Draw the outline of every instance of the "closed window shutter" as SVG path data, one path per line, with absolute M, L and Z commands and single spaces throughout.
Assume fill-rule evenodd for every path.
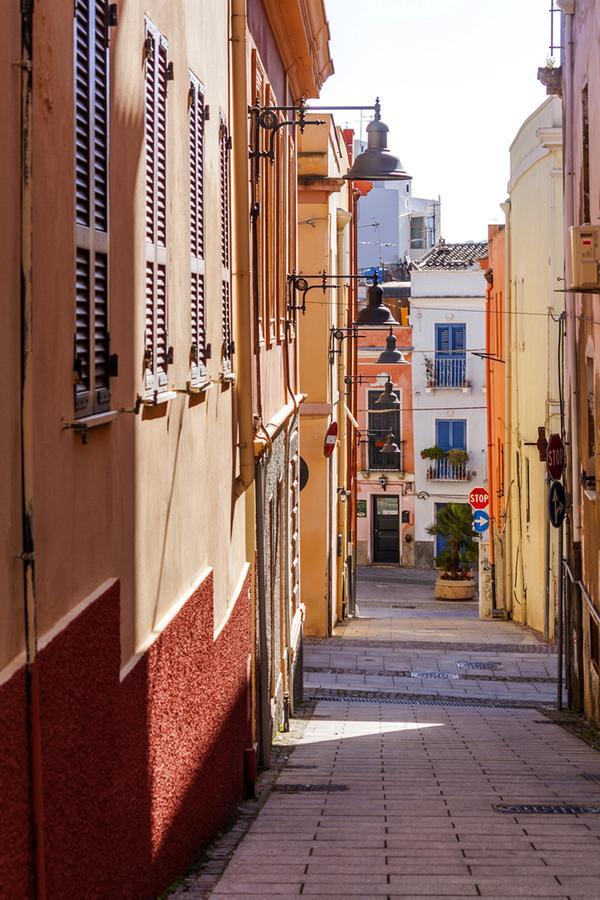
M 466 347 L 466 329 L 465 325 L 461 324 L 452 326 L 452 351 L 456 354 L 464 354 Z
M 110 407 L 110 364 L 108 305 L 109 300 L 108 259 L 109 196 L 108 179 L 108 100 L 109 78 L 108 27 L 108 0 L 76 0 L 74 28 L 74 133 L 75 155 L 75 215 L 76 233 L 75 278 L 74 399 L 76 416 L 84 416 L 100 412 Z
M 167 231 L 167 111 L 168 49 L 166 40 L 147 19 L 146 22 L 145 61 L 145 226 L 146 248 L 145 281 L 145 325 L 144 384 L 146 395 L 165 390 L 168 383 L 168 366 L 171 360 L 171 353 L 168 342 L 167 253 L 166 249 Z
M 230 205 L 229 182 L 229 162 L 230 140 L 225 119 L 221 115 L 219 138 L 220 200 L 221 248 L 222 283 L 222 371 L 230 372 L 232 367 L 231 360 L 233 353 L 231 310 L 230 275 Z
M 189 164 L 190 186 L 190 311 L 191 337 L 190 359 L 191 371 L 191 383 L 197 385 L 207 378 L 207 359 L 204 280 L 205 274 L 204 223 L 204 92 L 198 79 L 190 72 L 189 107 Z

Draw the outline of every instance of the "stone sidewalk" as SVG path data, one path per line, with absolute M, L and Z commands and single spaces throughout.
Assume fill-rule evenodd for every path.
M 528 631 L 508 622 L 479 622 L 474 608 L 430 610 L 427 596 L 413 597 L 412 608 L 371 608 L 363 601 L 362 616 L 342 625 L 331 640 L 306 642 L 306 694 L 313 697 L 314 709 L 308 724 L 293 720 L 289 757 L 263 807 L 232 856 L 221 878 L 208 890 L 207 881 L 190 879 L 177 891 L 176 898 L 293 896 L 365 898 L 453 898 L 479 896 L 490 898 L 600 898 L 600 754 L 567 732 L 545 714 L 555 698 L 555 654 Z

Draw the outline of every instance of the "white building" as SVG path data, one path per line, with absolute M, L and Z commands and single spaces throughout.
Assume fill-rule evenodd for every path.
M 358 205 L 358 225 L 359 231 L 358 270 L 393 263 L 403 262 L 406 258 L 417 261 L 440 240 L 440 200 L 412 197 L 412 180 L 394 182 L 375 182 L 371 191 L 361 199 Z M 355 153 L 362 152 L 366 146 L 365 142 L 355 141 Z
M 435 520 L 440 508 L 447 503 L 467 503 L 467 496 L 472 487 L 487 484 L 487 452 L 485 362 L 477 353 L 485 353 L 485 307 L 486 281 L 479 261 L 487 257 L 487 242 L 448 244 L 441 242 L 417 264 L 412 273 L 410 322 L 413 336 L 413 405 L 415 456 L 415 566 L 429 566 L 442 548 L 440 540 L 429 535 L 426 530 Z M 422 450 L 429 450 L 429 458 L 421 458 Z

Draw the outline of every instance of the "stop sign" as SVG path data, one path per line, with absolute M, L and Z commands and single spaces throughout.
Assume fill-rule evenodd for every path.
M 332 455 L 337 442 L 338 430 L 338 425 L 336 421 L 333 421 L 329 426 L 326 433 L 324 444 L 324 454 L 327 459 Z
M 552 480 L 560 480 L 563 474 L 565 461 L 564 446 L 560 435 L 556 434 L 552 434 L 548 440 L 547 451 L 547 470 Z
M 485 487 L 476 487 L 471 490 L 468 496 L 469 504 L 475 509 L 483 509 L 489 505 L 489 493 Z

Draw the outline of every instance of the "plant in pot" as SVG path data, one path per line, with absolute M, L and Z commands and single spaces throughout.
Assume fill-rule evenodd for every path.
M 435 386 L 435 366 L 434 361 L 431 357 L 425 356 L 423 361 L 424 361 L 426 381 L 427 387 L 431 387 Z
M 430 460 L 430 464 L 427 471 L 426 476 L 428 479 L 436 477 L 436 462 L 445 459 L 447 456 L 447 452 L 435 444 L 434 446 L 427 448 L 421 449 L 421 457 L 424 459 Z
M 469 454 L 467 450 L 456 448 L 448 450 L 447 456 L 449 464 L 458 468 L 464 468 L 469 458 Z
M 435 585 L 435 595 L 437 599 L 448 600 L 472 600 L 475 595 L 475 582 L 471 574 L 471 567 L 478 557 L 478 549 L 472 524 L 472 512 L 470 506 L 463 504 L 448 504 L 439 511 L 437 522 L 427 528 L 429 534 L 445 538 L 448 547 L 435 559 L 435 563 L 441 570 Z

